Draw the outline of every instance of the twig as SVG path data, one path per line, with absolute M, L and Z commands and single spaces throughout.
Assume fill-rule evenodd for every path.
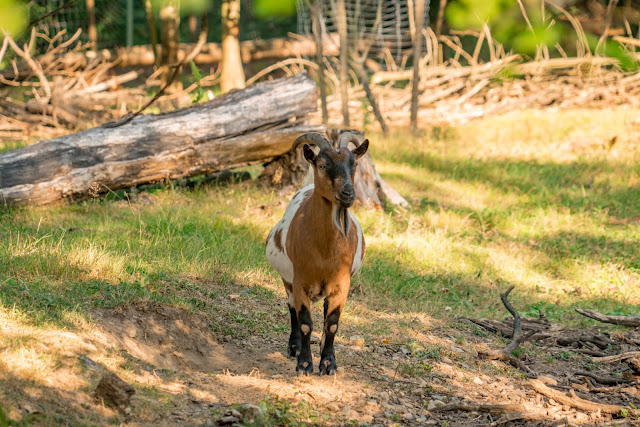
M 539 380 L 535 379 L 530 379 L 529 382 L 533 389 L 537 392 L 560 403 L 585 411 L 594 412 L 599 412 L 615 415 L 621 414 L 625 410 L 633 411 L 619 405 L 603 404 L 583 399 L 576 395 L 574 391 L 570 390 L 571 397 L 557 390 L 551 388 L 547 386 Z
M 42 69 L 39 63 L 35 62 L 31 57 L 28 51 L 20 49 L 15 42 L 5 30 L 4 34 L 5 38 L 11 46 L 14 51 L 25 60 L 38 77 L 46 94 L 49 98 L 51 95 L 51 89 L 48 81 L 44 74 Z
M 51 11 L 40 17 L 35 19 L 30 22 L 29 21 L 28 28 L 48 17 L 54 15 L 60 11 L 73 6 L 81 0 L 74 0 L 72 1 L 64 4 L 58 8 Z
M 259 72 L 246 81 L 246 87 L 252 84 L 264 76 L 276 70 L 288 65 L 295 64 L 300 64 L 305 65 L 310 68 L 317 69 L 319 68 L 317 64 L 309 60 L 301 58 L 289 58 L 271 65 L 264 69 Z
M 180 71 L 182 66 L 192 61 L 197 55 L 205 44 L 207 37 L 208 26 L 206 17 L 206 13 L 203 13 L 201 20 L 202 23 L 201 30 L 198 41 L 191 52 L 181 62 L 175 66 L 174 70 L 167 82 L 154 97 L 135 113 L 129 116 L 125 119 L 118 122 L 104 124 L 103 127 L 110 128 L 120 127 L 130 122 L 138 116 L 159 98 L 163 95 L 166 90 L 173 82 Z

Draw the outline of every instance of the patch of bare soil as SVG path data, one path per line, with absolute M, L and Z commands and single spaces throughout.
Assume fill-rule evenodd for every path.
M 540 376 L 535 383 L 504 361 L 480 359 L 479 352 L 505 347 L 501 339 L 473 325 L 458 323 L 442 328 L 423 316 L 367 312 L 367 323 L 387 322 L 391 331 L 384 336 L 372 335 L 347 319 L 342 322 L 336 349 L 339 371 L 335 377 L 317 376 L 296 377 L 294 361 L 285 356 L 288 331 L 281 329 L 262 332 L 247 327 L 247 334 L 214 332 L 222 329 L 213 322 L 234 322 L 234 314 L 268 310 L 271 314 L 265 322 L 286 324 L 285 300 L 265 309 L 262 299 L 241 293 L 217 302 L 206 315 L 159 303 L 141 302 L 128 307 L 94 312 L 95 329 L 78 335 L 60 332 L 56 345 L 56 364 L 41 369 L 53 378 L 60 378 L 60 382 L 48 385 L 19 379 L 14 395 L 29 393 L 30 399 L 15 399 L 9 415 L 53 425 L 58 421 L 100 425 L 117 420 L 133 425 L 214 425 L 223 418 L 232 419 L 234 404 L 260 404 L 269 411 L 268 425 L 286 425 L 293 419 L 312 425 L 444 425 L 516 425 L 539 426 L 572 425 L 639 425 L 632 408 L 640 406 L 639 379 L 623 360 L 599 364 L 594 356 L 557 348 L 557 341 L 525 341 L 520 347 L 518 357 Z M 99 379 L 111 371 L 135 388 L 127 415 L 109 410 L 92 396 Z M 608 413 L 598 407 L 594 410 L 576 408 L 568 401 L 575 398 L 604 405 L 621 405 L 629 409 L 627 413 Z M 319 362 L 319 336 L 315 331 L 314 364 Z M 54 420 L 47 411 L 56 403 L 60 407 Z M 614 339 L 612 335 L 589 331 L 592 337 Z M 314 323 L 319 330 L 321 310 L 314 310 Z M 622 348 L 616 344 L 605 351 L 616 354 Z M 602 384 L 605 378 L 621 380 L 614 384 Z M 627 339 L 634 340 L 637 336 L 629 332 Z M 67 414 L 60 409 L 67 404 Z
M 308 408 L 307 423 L 336 426 L 347 422 L 388 425 L 397 423 L 407 425 L 467 425 L 595 425 L 604 423 L 634 425 L 633 413 L 606 413 L 597 408 L 592 411 L 578 408 L 540 392 L 529 379 L 503 362 L 481 360 L 477 354 L 485 349 L 502 347 L 493 336 L 482 337 L 472 326 L 459 325 L 456 330 L 436 330 L 428 321 L 415 317 L 408 328 L 392 342 L 385 338 L 364 340 L 350 337 L 359 331 L 344 321 L 336 350 L 340 368 L 336 377 L 296 377 L 294 362 L 285 356 L 287 332 L 248 335 L 244 338 L 229 336 L 216 337 L 207 317 L 165 305 L 141 303 L 128 308 L 97 313 L 96 320 L 106 340 L 125 351 L 139 373 L 152 368 L 155 378 L 154 388 L 170 394 L 171 411 L 162 413 L 156 404 L 144 409 L 150 398 L 134 396 L 131 423 L 140 425 L 185 423 L 207 425 L 220 418 L 224 408 L 234 404 L 258 403 L 268 396 L 294 406 Z M 637 377 L 630 377 L 624 364 L 618 364 L 613 370 L 599 366 L 589 355 L 559 350 L 548 343 L 543 354 L 533 345 L 523 344 L 524 361 L 541 377 L 542 384 L 563 394 L 606 405 L 620 405 L 630 409 L 640 406 L 640 390 Z M 256 310 L 260 308 L 253 299 L 234 296 L 223 310 Z M 612 386 L 603 386 L 596 381 L 615 376 L 628 379 Z M 593 332 L 579 334 L 576 330 L 577 337 L 607 340 L 606 335 Z M 318 362 L 319 343 L 314 345 L 314 363 Z M 322 324 L 317 310 L 314 324 Z M 386 321 L 396 323 L 385 314 Z

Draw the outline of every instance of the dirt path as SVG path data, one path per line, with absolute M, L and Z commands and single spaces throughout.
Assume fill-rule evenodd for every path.
M 41 367 L 47 374 L 46 383 L 14 379 L 13 388 L 2 397 L 13 403 L 8 414 L 15 419 L 26 417 L 45 425 L 58 422 L 99 424 L 124 420 L 130 425 L 213 425 L 231 405 L 246 403 L 259 404 L 270 413 L 270 423 L 283 425 L 301 422 L 314 425 L 371 424 L 388 425 L 486 425 L 505 422 L 511 425 L 602 425 L 615 421 L 611 415 L 576 410 L 536 393 L 521 373 L 501 362 L 478 361 L 477 350 L 486 347 L 500 348 L 504 343 L 465 325 L 444 329 L 434 328 L 431 321 L 417 316 L 398 318 L 388 314 L 371 313 L 372 321 L 406 325 L 386 337 L 357 337 L 358 329 L 344 321 L 336 349 L 340 369 L 335 377 L 296 377 L 294 362 L 283 355 L 288 335 L 286 330 L 264 334 L 247 334 L 243 337 L 213 333 L 209 316 L 157 303 L 141 302 L 125 308 L 97 311 L 93 315 L 94 327 L 82 333 L 51 331 L 37 336 L 41 350 L 55 356 L 56 364 Z M 105 372 L 113 372 L 136 388 L 128 415 L 107 408 L 93 398 L 91 393 Z M 538 371 L 556 379 L 547 381 L 559 388 L 580 390 L 569 373 L 574 365 L 587 363 L 587 357 L 568 357 L 532 364 Z M 522 411 L 509 412 L 501 418 L 501 411 L 480 408 L 441 412 L 442 406 L 453 405 L 518 405 Z M 257 302 L 232 294 L 223 309 L 258 310 Z M 627 385 L 627 402 L 612 402 L 640 406 L 640 390 L 637 382 Z M 607 401 L 606 394 L 580 394 L 592 400 Z M 619 418 L 614 425 L 634 425 L 638 420 Z M 314 364 L 318 364 L 319 338 L 313 346 Z

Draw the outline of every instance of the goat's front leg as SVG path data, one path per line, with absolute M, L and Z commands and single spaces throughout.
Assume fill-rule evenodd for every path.
M 323 334 L 321 344 L 321 358 L 319 367 L 320 375 L 332 375 L 336 373 L 337 366 L 335 357 L 334 340 L 338 329 L 339 319 L 345 303 L 349 287 L 349 282 L 346 286 L 342 286 L 338 292 L 325 298 L 324 303 L 324 323 Z
M 300 354 L 298 353 L 296 370 L 298 375 L 307 375 L 313 372 L 312 357 L 310 346 L 310 341 L 312 329 L 312 320 L 310 310 L 310 300 L 300 285 L 294 289 L 294 295 L 297 317 L 301 338 Z

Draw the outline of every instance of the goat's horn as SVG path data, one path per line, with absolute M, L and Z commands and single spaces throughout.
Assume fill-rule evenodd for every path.
M 300 145 L 305 143 L 315 145 L 322 149 L 331 149 L 332 147 L 330 143 L 320 134 L 315 132 L 310 133 L 306 133 L 298 137 L 294 142 L 291 151 L 295 151 L 298 147 Z
M 351 141 L 357 148 L 360 144 L 360 138 L 356 135 L 350 132 L 345 132 L 340 135 L 339 144 L 339 148 L 342 149 L 348 149 L 348 145 Z

